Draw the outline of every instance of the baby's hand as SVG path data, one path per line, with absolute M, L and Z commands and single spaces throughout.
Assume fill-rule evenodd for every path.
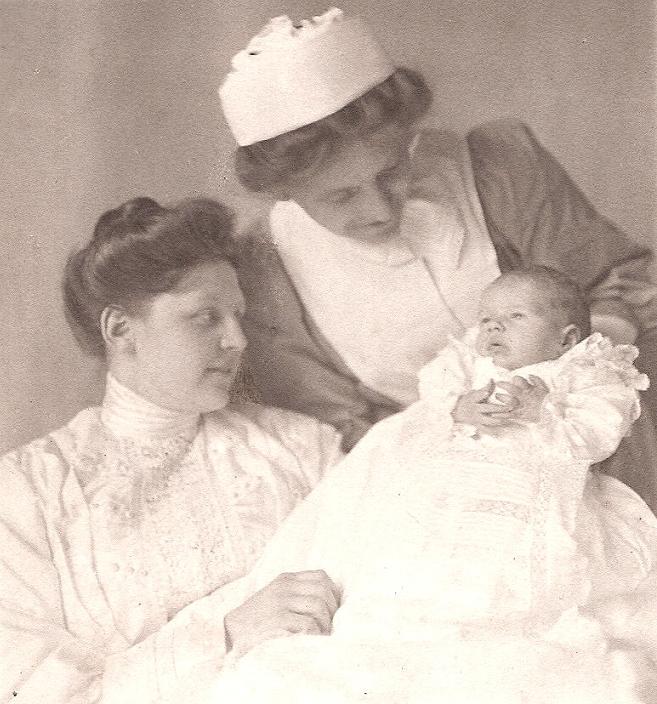
M 515 407 L 507 415 L 509 422 L 527 423 L 538 422 L 543 402 L 549 390 L 543 380 L 536 376 L 530 375 L 528 380 L 516 375 L 510 382 L 498 382 L 497 386 L 505 391 L 505 394 L 499 394 L 495 396 L 506 404 L 512 399 L 516 402 Z
M 482 388 L 473 390 L 460 396 L 452 412 L 453 419 L 457 422 L 471 425 L 481 432 L 486 432 L 495 427 L 506 425 L 514 421 L 509 419 L 509 415 L 518 406 L 518 401 L 510 395 L 507 400 L 501 399 L 501 403 L 490 403 L 489 398 L 495 387 L 495 383 L 491 380 L 487 386 Z

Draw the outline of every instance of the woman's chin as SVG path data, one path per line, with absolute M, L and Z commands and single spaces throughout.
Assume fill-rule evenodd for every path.
M 230 390 L 222 388 L 204 392 L 197 400 L 197 410 L 201 413 L 207 413 L 219 410 L 228 405 L 230 401 Z

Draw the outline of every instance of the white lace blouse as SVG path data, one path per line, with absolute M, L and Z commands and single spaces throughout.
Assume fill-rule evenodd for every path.
M 338 433 L 315 420 L 285 411 L 252 405 L 230 407 L 201 417 L 165 411 L 138 396 L 109 376 L 103 407 L 83 410 L 66 426 L 0 459 L 3 500 L 0 506 L 0 701 L 55 702 L 166 702 L 179 688 L 188 689 L 190 677 L 200 678 L 218 669 L 224 649 L 223 619 L 213 619 L 212 591 L 246 574 L 281 521 L 340 456 Z

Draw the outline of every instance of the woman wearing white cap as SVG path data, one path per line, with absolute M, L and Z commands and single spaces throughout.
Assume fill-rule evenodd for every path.
M 276 18 L 237 55 L 220 91 L 225 116 L 237 142 L 236 167 L 239 180 L 250 190 L 267 192 L 278 199 L 267 219 L 250 228 L 240 280 L 249 304 L 244 326 L 248 338 L 247 361 L 264 402 L 313 414 L 340 429 L 348 450 L 372 424 L 417 399 L 417 372 L 444 344 L 449 334 L 459 334 L 473 323 L 478 295 L 501 271 L 532 264 L 549 265 L 578 281 L 590 300 L 594 327 L 618 342 L 634 342 L 641 350 L 639 365 L 648 374 L 657 367 L 657 291 L 647 272 L 653 255 L 596 212 L 561 167 L 521 123 L 506 120 L 482 125 L 462 140 L 447 132 L 416 129 L 431 103 L 431 92 L 420 74 L 394 66 L 363 23 L 335 9 L 296 26 L 286 17 Z M 657 388 L 644 398 L 644 415 L 631 440 L 626 439 L 605 469 L 628 482 L 652 504 L 657 506 L 657 444 L 650 413 L 657 417 Z

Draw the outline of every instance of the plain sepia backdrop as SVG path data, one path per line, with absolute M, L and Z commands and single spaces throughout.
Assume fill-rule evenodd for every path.
M 103 379 L 98 365 L 78 352 L 64 320 L 59 293 L 60 277 L 67 254 L 87 239 L 100 212 L 136 195 L 148 195 L 165 202 L 202 194 L 234 203 L 243 222 L 266 204 L 248 204 L 232 177 L 232 141 L 221 116 L 217 88 L 233 54 L 272 16 L 288 13 L 295 20 L 325 11 L 326 3 L 308 0 L 144 0 L 0 1 L 0 452 L 65 423 L 80 408 L 100 400 Z M 369 21 L 396 63 L 422 70 L 436 93 L 429 122 L 461 131 L 493 117 L 516 116 L 528 122 L 544 144 L 558 157 L 596 206 L 639 240 L 656 244 L 655 0 L 362 0 L 342 0 L 340 7 Z

